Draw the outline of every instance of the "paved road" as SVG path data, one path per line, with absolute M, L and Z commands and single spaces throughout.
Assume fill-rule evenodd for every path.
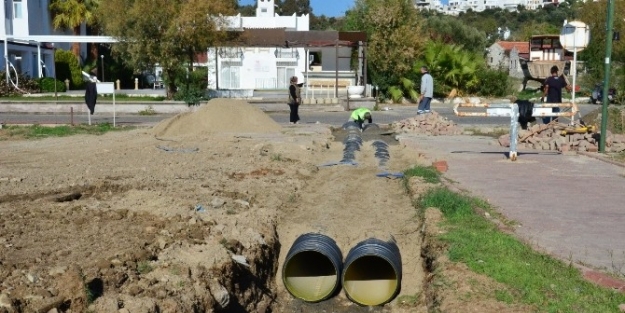
M 0 113 L 0 122 L 10 124 L 69 124 L 72 117 L 68 114 L 64 113 L 54 114 L 47 113 L 43 114 L 26 114 Z M 459 124 L 468 125 L 508 126 L 510 121 L 508 117 L 458 117 L 454 115 L 452 106 L 449 104 L 435 104 L 431 108 L 441 115 Z M 335 126 L 341 126 L 349 117 L 349 112 L 325 112 L 303 111 L 299 114 L 303 123 L 314 123 L 318 122 Z M 385 124 L 415 116 L 417 108 L 413 106 L 396 106 L 387 111 L 380 111 L 374 112 L 374 122 L 381 124 Z M 136 114 L 126 114 L 116 116 L 116 123 L 120 125 L 145 125 L 154 124 L 173 115 L 169 114 L 161 114 L 150 116 L 144 116 Z M 96 113 L 92 118 L 93 123 L 113 122 L 112 114 Z M 268 114 L 279 123 L 288 123 L 289 117 L 288 112 L 272 112 Z M 581 104 L 580 109 L 582 115 L 600 107 L 595 105 Z M 74 114 L 74 123 L 87 123 L 87 116 L 84 114 Z

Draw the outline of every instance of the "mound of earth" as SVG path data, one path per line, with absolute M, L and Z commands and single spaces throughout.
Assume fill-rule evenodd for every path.
M 230 132 L 245 133 L 267 133 L 276 132 L 281 130 L 281 126 L 262 111 L 256 107 L 243 100 L 223 99 L 213 99 L 194 112 L 180 114 L 175 116 L 160 123 L 153 128 L 152 133 L 157 136 L 170 137 L 185 136 L 203 134 Z

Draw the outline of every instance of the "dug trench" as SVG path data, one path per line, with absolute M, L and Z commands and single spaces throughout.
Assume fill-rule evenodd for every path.
M 193 114 L 165 121 L 163 127 L 95 136 L 4 142 L 0 154 L 5 180 L 0 181 L 0 312 L 321 312 L 429 312 L 431 304 L 426 263 L 421 256 L 424 245 L 421 221 L 401 180 L 375 176 L 381 170 L 371 141 L 388 139 L 388 133 L 366 138 L 356 156 L 357 165 L 318 166 L 329 161 L 341 160 L 344 145 L 323 125 L 279 127 L 262 120 L 258 112 L 242 103 L 218 103 L 212 102 Z M 387 305 L 368 308 L 350 302 L 342 291 L 321 303 L 307 303 L 294 298 L 283 287 L 280 268 L 290 246 L 299 235 L 311 232 L 322 233 L 334 239 L 344 255 L 357 243 L 368 238 L 395 239 L 401 251 L 402 275 L 400 294 Z M 389 145 L 388 170 L 397 171 L 425 162 L 420 155 L 396 145 Z M 249 117 L 238 130 L 232 125 L 206 122 L 230 114 Z

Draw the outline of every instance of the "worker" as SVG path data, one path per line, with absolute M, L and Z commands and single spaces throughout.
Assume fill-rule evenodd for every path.
M 370 125 L 372 121 L 371 111 L 366 108 L 362 107 L 353 111 L 350 117 L 350 119 L 357 123 L 360 129 L 363 130 L 363 126 L 366 119 Z

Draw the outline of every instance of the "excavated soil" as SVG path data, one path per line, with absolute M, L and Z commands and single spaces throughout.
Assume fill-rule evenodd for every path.
M 318 166 L 342 158 L 343 144 L 335 141 L 328 126 L 320 125 L 296 125 L 282 127 L 256 108 L 242 101 L 213 100 L 193 113 L 181 114 L 153 128 L 111 133 L 100 136 L 78 136 L 30 141 L 0 141 L 0 312 L 407 312 L 428 312 L 427 278 L 422 257 L 422 224 L 400 180 L 376 177 L 380 170 L 368 137 L 357 155 L 358 165 Z M 305 303 L 290 296 L 281 282 L 280 268 L 288 250 L 298 236 L 308 232 L 319 232 L 334 238 L 344 255 L 357 243 L 372 236 L 380 239 L 395 238 L 402 254 L 403 278 L 399 297 L 384 306 L 366 309 L 350 302 L 342 292 L 322 303 Z M 390 145 L 388 170 L 400 171 L 416 164 L 427 164 L 422 155 L 396 145 Z

